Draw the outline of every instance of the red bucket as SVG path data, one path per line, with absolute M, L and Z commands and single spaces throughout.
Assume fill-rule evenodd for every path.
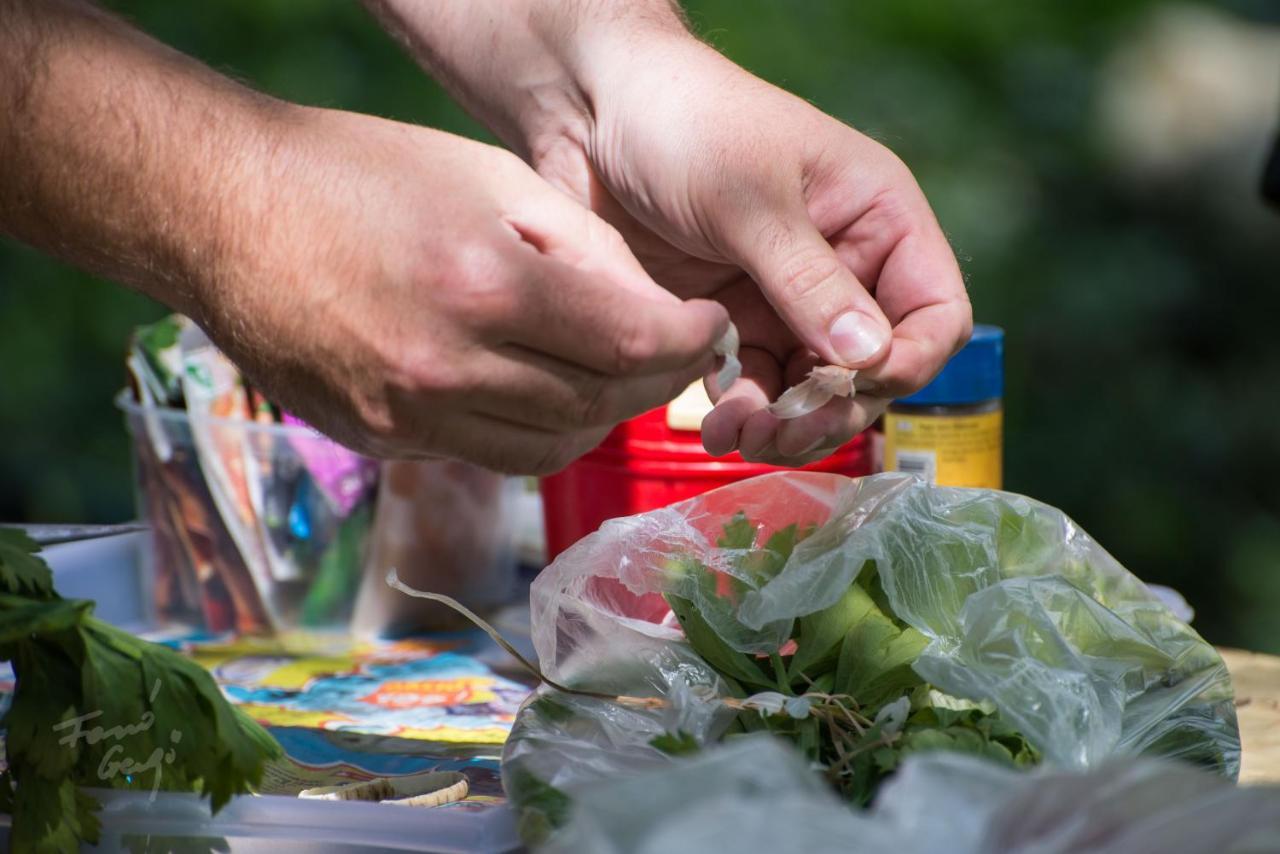
M 703 450 L 699 431 L 671 428 L 665 406 L 617 426 L 600 446 L 560 472 L 541 481 L 548 562 L 608 519 L 653 510 L 750 477 L 781 470 L 777 466 L 747 462 L 737 452 L 722 458 L 712 457 Z M 840 473 L 857 478 L 872 472 L 873 451 L 869 433 L 862 433 L 823 461 L 807 466 L 803 470 Z

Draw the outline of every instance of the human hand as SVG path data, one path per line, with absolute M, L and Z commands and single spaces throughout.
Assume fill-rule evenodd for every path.
M 718 404 L 703 422 L 703 443 L 713 455 L 737 449 L 748 459 L 797 464 L 821 458 L 875 420 L 891 398 L 911 393 L 926 384 L 971 334 L 971 310 L 955 258 L 911 172 L 889 150 L 799 99 L 757 79 L 691 38 L 665 32 L 623 41 L 602 32 L 582 41 L 581 77 L 592 115 L 528 146 L 539 172 L 583 201 L 616 226 L 655 280 L 680 296 L 717 299 L 727 307 L 742 336 L 743 377 L 722 395 L 709 388 Z M 860 369 L 855 399 L 838 397 L 810 415 L 784 422 L 763 411 L 768 403 L 822 362 Z
M 252 91 L 162 46 L 91 3 L 9 3 L 0 32 L 0 101 L 13 108 L 0 113 L 0 231 L 140 290 L 195 319 L 256 385 L 288 409 L 353 448 L 382 456 L 446 456 L 510 472 L 544 473 L 557 469 L 599 441 L 614 423 L 667 401 L 713 365 L 712 347 L 728 326 L 724 308 L 707 301 L 682 302 L 649 278 L 612 228 L 543 180 L 511 153 L 446 134 L 358 115 L 296 107 Z
M 712 345 L 728 326 L 724 309 L 710 301 L 683 302 L 652 282 L 611 227 L 538 177 L 529 167 L 507 151 L 432 130 L 334 111 L 304 110 L 293 124 L 269 173 L 260 176 L 263 197 L 258 211 L 235 236 L 235 261 L 223 287 L 212 290 L 195 319 L 262 390 L 318 428 L 357 450 L 390 457 L 446 456 L 509 472 L 539 474 L 555 471 L 598 443 L 615 423 L 668 401 L 713 366 Z

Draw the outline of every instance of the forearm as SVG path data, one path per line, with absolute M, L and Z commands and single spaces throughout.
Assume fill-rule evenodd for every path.
M 283 105 L 250 91 L 150 39 L 90 5 L 69 0 L 0 0 L 0 231 L 80 266 L 134 287 L 184 312 L 202 315 L 230 275 L 237 258 L 250 255 L 249 236 L 259 232 L 268 204 L 262 193 L 279 139 Z
M 595 83 L 601 66 L 609 56 L 632 49 L 641 39 L 692 41 L 675 0 L 470 0 L 461 3 L 448 0 L 364 0 L 365 4 L 406 47 L 417 61 L 477 117 L 526 160 L 537 158 L 533 148 L 539 140 L 581 135 L 579 125 L 591 121 L 594 100 L 606 96 Z

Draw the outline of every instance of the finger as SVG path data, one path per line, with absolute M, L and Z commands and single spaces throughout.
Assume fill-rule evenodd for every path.
M 834 398 L 821 408 L 800 418 L 785 421 L 778 427 L 774 443 L 779 458 L 792 465 L 796 464 L 795 460 L 823 449 L 829 451 L 842 446 L 868 427 L 883 414 L 889 401 L 868 395 L 858 395 L 853 398 Z
M 798 418 L 781 419 L 773 439 L 773 449 L 778 459 L 791 461 L 811 455 L 821 449 L 832 449 L 845 443 L 866 426 L 863 420 L 863 409 L 847 397 L 835 396 L 816 410 Z M 786 363 L 785 376 L 787 386 L 792 387 L 804 381 L 811 370 L 821 363 L 815 353 L 795 353 Z
M 950 358 L 964 346 L 972 332 L 972 310 L 966 299 L 945 302 L 918 309 L 905 317 L 894 329 L 893 342 L 888 358 L 881 364 L 859 375 L 855 381 L 857 386 L 883 397 L 903 397 L 920 390 L 934 378 Z
M 515 307 L 487 320 L 487 331 L 502 339 L 600 373 L 615 376 L 644 375 L 684 369 L 708 355 L 728 326 L 728 315 L 721 305 L 705 300 L 654 299 L 621 287 L 606 278 L 589 276 L 553 259 L 539 259 L 528 281 L 522 283 Z
M 475 377 L 468 384 L 471 390 L 468 397 L 473 410 L 514 422 L 556 432 L 576 431 L 594 427 L 609 427 L 667 403 L 714 366 L 714 357 L 709 351 L 685 367 L 657 374 L 628 377 L 614 377 L 588 370 L 522 347 L 507 346 L 478 360 L 472 367 Z
M 954 254 L 922 199 L 922 212 L 916 220 L 918 225 L 900 238 L 886 256 L 876 281 L 876 297 L 894 327 L 891 348 L 886 359 L 859 374 L 857 384 L 885 397 L 905 396 L 922 388 L 967 341 L 972 331 L 972 309 Z
M 774 443 L 781 421 L 764 410 L 757 410 L 748 417 L 741 428 L 738 449 L 742 457 L 749 462 L 770 462 L 778 456 Z
M 815 451 L 820 448 L 834 447 L 849 441 L 861 425 L 858 409 L 853 400 L 843 397 L 834 397 L 818 409 L 799 418 L 783 420 L 776 428 L 773 445 L 781 458 L 798 457 Z
M 777 359 L 768 353 L 755 348 L 744 348 L 738 354 L 743 367 L 741 377 L 718 399 L 714 408 L 703 419 L 701 431 L 704 448 L 713 456 L 724 456 L 739 447 L 741 429 L 753 414 L 762 410 L 782 391 L 782 371 Z M 707 382 L 709 394 L 713 384 Z
M 829 456 L 848 442 L 851 436 L 824 436 L 814 441 L 801 452 L 795 453 L 780 451 L 778 445 L 778 425 L 768 422 L 765 413 L 744 425 L 740 450 L 743 457 L 748 461 L 778 466 L 795 467 L 806 465 Z M 854 403 L 855 419 L 863 427 L 854 430 L 853 436 L 874 422 L 887 409 L 888 401 L 867 398 Z
M 835 397 L 818 409 L 799 418 L 779 419 L 770 414 L 759 404 L 763 394 L 745 396 L 734 425 L 738 431 L 738 449 L 748 460 L 778 465 L 797 466 L 824 457 L 870 425 L 882 412 L 887 403 L 865 395 L 857 395 L 853 398 Z M 799 352 L 788 358 L 784 371 L 774 362 L 773 367 L 782 381 L 779 386 L 791 387 L 804 380 L 811 368 L 820 363 L 820 359 L 812 352 Z M 777 398 L 776 391 L 769 399 Z M 726 429 L 718 423 L 717 429 Z M 704 428 L 704 446 L 707 440 Z
M 862 369 L 882 359 L 890 343 L 890 325 L 877 303 L 842 261 L 810 220 L 807 211 L 798 202 L 793 210 L 767 212 L 773 218 L 765 225 L 748 226 L 732 238 L 737 261 L 747 269 L 781 317 L 805 345 L 831 364 Z

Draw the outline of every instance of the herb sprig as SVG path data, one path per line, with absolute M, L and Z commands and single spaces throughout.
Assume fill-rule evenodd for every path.
M 1019 766 L 1039 762 L 1039 754 L 994 708 L 944 695 L 927 685 L 911 667 L 929 640 L 893 613 L 873 562 L 868 562 L 835 605 L 797 619 L 791 642 L 768 656 L 754 656 L 737 650 L 720 637 L 693 600 L 670 594 L 666 597 L 690 645 L 740 696 L 721 699 L 740 712 L 726 737 L 764 729 L 792 741 L 807 758 L 824 769 L 829 780 L 851 803 L 867 804 L 880 784 L 910 753 L 941 749 L 972 753 Z M 725 554 L 734 555 L 734 574 L 721 573 L 691 558 L 672 562 L 671 571 L 685 573 L 703 608 L 725 607 L 746 592 L 740 576 L 764 581 L 781 571 L 797 544 L 813 532 L 792 526 L 778 530 L 758 547 L 756 527 L 740 512 L 725 525 L 718 544 Z M 685 733 L 671 733 L 654 739 L 650 744 L 669 753 L 688 754 L 697 747 Z
M 52 572 L 37 554 L 38 546 L 21 531 L 0 529 L 0 659 L 12 662 L 17 686 L 0 726 L 5 730 L 6 769 L 0 776 L 0 811 L 12 815 L 11 849 L 16 852 L 76 852 L 81 842 L 96 843 L 100 835 L 97 801 L 84 790 L 94 788 L 193 791 L 209 798 L 215 812 L 235 795 L 249 792 L 260 782 L 265 763 L 282 755 L 279 745 L 265 730 L 225 700 L 209 673 L 173 650 L 139 639 L 92 616 L 93 602 L 62 599 L 54 590 Z

